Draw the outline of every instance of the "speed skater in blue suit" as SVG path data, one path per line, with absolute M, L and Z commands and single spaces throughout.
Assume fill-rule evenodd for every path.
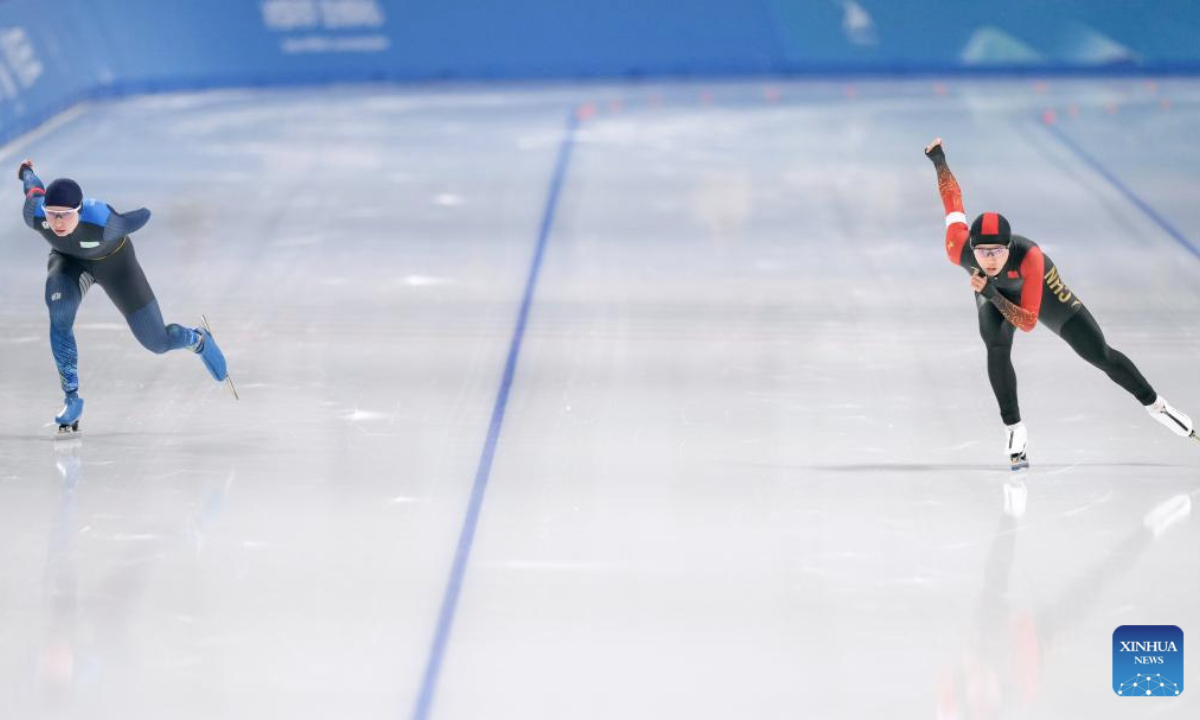
M 219 382 L 227 378 L 225 358 L 208 329 L 165 324 L 157 301 L 136 256 L 131 235 L 147 223 L 151 213 L 144 208 L 121 214 L 102 201 L 86 197 L 76 181 L 62 177 L 45 186 L 27 159 L 17 168 L 25 196 L 23 215 L 26 224 L 41 235 L 51 247 L 44 295 L 50 319 L 50 343 L 65 398 L 63 410 L 54 418 L 62 434 L 77 432 L 84 405 L 79 393 L 78 352 L 74 331 L 76 313 L 92 284 L 99 285 L 122 314 L 136 339 L 147 349 L 157 354 L 186 348 L 199 355 L 210 374 Z

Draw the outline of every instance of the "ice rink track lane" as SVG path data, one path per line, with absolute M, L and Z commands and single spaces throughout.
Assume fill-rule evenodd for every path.
M 530 266 L 488 432 L 480 459 L 449 578 L 442 603 L 426 669 L 413 715 L 414 720 L 424 720 L 430 716 L 434 701 L 438 677 L 452 628 L 455 610 L 462 587 L 478 520 L 482 509 L 493 460 L 502 431 L 505 411 L 517 368 L 521 345 L 535 293 L 543 258 L 552 232 L 559 195 L 566 178 L 579 115 L 573 108 L 569 113 L 557 160 L 547 193 L 543 217 Z

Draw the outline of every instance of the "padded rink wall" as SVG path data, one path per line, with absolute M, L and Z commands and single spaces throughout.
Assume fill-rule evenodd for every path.
M 1199 73 L 1200 2 L 1196 0 L 997 0 L 948 3 L 939 0 L 423 0 L 0 0 L 0 144 L 81 100 L 124 94 L 195 88 L 374 81 L 619 78 L 822 74 L 1001 73 Z

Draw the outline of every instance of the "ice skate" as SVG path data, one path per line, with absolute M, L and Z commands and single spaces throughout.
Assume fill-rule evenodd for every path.
M 217 345 L 206 317 L 202 315 L 203 328 L 195 328 L 200 340 L 192 350 L 200 355 L 206 367 L 216 381 L 225 381 L 236 399 L 240 399 L 233 382 L 227 371 L 225 359 L 223 354 Z
M 199 337 L 197 345 L 192 350 L 199 355 L 206 368 L 217 382 L 224 381 L 227 376 L 226 364 L 223 354 L 208 329 L 203 327 L 195 329 Z
M 1015 472 L 1029 467 L 1026 451 L 1028 438 L 1028 433 L 1022 421 L 1006 427 L 1007 443 L 1006 450 L 1010 459 L 1011 470 Z
M 1151 417 L 1165 426 L 1180 437 L 1189 437 L 1200 440 L 1195 431 L 1191 417 L 1172 407 L 1163 397 L 1159 396 L 1153 404 L 1146 406 L 1147 411 Z
M 66 393 L 64 407 L 54 419 L 57 426 L 57 437 L 69 437 L 79 432 L 79 422 L 84 406 L 84 402 L 76 392 Z

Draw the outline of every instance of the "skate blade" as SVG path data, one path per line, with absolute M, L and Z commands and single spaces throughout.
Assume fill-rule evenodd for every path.
M 233 395 L 235 399 L 240 401 L 240 397 L 237 391 L 231 376 L 226 372 L 226 383 Z
M 78 420 L 70 425 L 59 425 L 55 434 L 55 439 L 61 441 L 69 440 L 70 439 L 80 437 L 81 433 Z
M 1023 456 L 1019 456 L 1010 458 L 1011 472 L 1018 472 L 1029 468 L 1029 462 L 1027 458 Z
M 240 397 L 230 374 L 227 371 L 225 381 L 231 391 L 235 399 L 236 400 L 240 401 Z M 212 336 L 212 331 L 206 316 L 202 313 L 202 323 L 206 331 Z

